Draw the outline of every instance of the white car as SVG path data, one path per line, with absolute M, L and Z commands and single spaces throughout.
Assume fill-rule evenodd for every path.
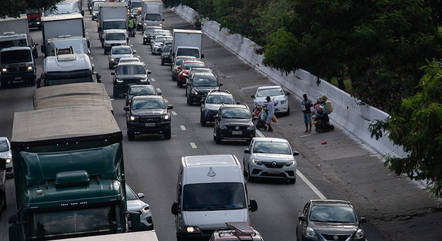
M 250 182 L 256 178 L 271 178 L 284 179 L 293 184 L 296 182 L 296 168 L 297 164 L 294 156 L 300 154 L 293 150 L 290 144 L 286 139 L 265 137 L 254 137 L 251 142 L 248 149 L 244 150 L 245 154 L 243 161 L 244 172 L 246 177 Z
M 10 143 L 7 137 L 0 137 L 0 159 L 4 159 L 6 163 L 6 173 L 7 177 L 12 177 L 13 175 L 13 170 L 12 155 Z
M 156 35 L 154 39 L 152 39 L 151 44 L 151 52 L 153 55 L 160 54 L 165 41 L 169 41 L 170 42 L 172 41 L 172 37 L 163 35 Z
M 288 101 L 288 96 L 290 93 L 286 93 L 281 86 L 264 86 L 262 87 L 258 87 L 258 88 L 255 94 L 255 95 L 250 96 L 254 99 L 254 107 L 266 105 L 266 97 L 269 96 L 271 97 L 275 104 L 275 113 L 282 113 L 288 115 L 289 115 L 290 111 L 290 109 Z
M 122 45 L 118 46 L 113 46 L 110 51 L 109 60 L 109 69 L 111 69 L 115 67 L 119 62 L 120 58 L 129 57 L 133 57 L 133 54 L 136 54 L 136 50 L 131 50 L 133 49 L 129 46 L 125 45 Z
M 130 185 L 126 185 L 127 208 L 128 212 L 129 211 L 141 212 L 140 218 L 140 222 L 145 225 L 146 230 L 153 230 L 154 226 L 153 225 L 152 215 L 151 213 L 150 206 L 144 202 L 140 200 L 140 198 L 144 198 L 144 194 L 140 193 L 136 194 L 129 186 Z

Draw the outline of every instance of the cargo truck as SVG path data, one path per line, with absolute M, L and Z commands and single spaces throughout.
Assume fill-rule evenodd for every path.
M 173 37 L 172 48 L 173 60 L 178 56 L 193 56 L 197 58 L 204 58 L 204 55 L 202 53 L 202 32 L 199 30 L 193 30 L 173 29 Z
M 149 26 L 161 26 L 163 21 L 164 21 L 163 14 L 163 2 L 160 0 L 143 0 L 142 7 L 142 13 L 141 13 L 143 25 L 144 27 Z
M 41 52 L 46 53 L 47 46 L 50 39 L 64 37 L 68 36 L 71 37 L 85 37 L 85 31 L 83 17 L 80 13 L 74 13 L 70 14 L 66 14 L 49 16 L 42 18 L 42 27 L 43 43 L 41 47 Z
M 17 213 L 9 218 L 9 240 L 13 241 L 32 240 L 42 240 L 125 232 L 130 219 L 134 228 L 139 222 L 139 213 L 126 211 L 126 199 L 124 165 L 122 149 L 122 133 L 112 114 L 106 108 L 100 107 L 74 106 L 72 107 L 53 108 L 24 112 L 16 112 L 14 116 L 11 145 L 14 162 L 14 167 Z
M 38 53 L 36 48 L 37 44 L 34 43 L 29 33 L 28 21 L 27 16 L 23 14 L 16 18 L 0 18 L 0 50 L 4 48 L 15 47 L 29 47 L 32 49 L 33 55 L 36 59 L 38 57 Z
M 8 48 L 4 48 L 0 50 L 0 79 L 1 87 L 5 88 L 14 83 L 15 82 L 22 82 L 29 86 L 35 85 L 36 75 L 35 61 L 34 60 L 31 48 L 29 47 L 12 47 Z
M 128 24 L 128 15 L 127 4 L 123 2 L 106 2 L 99 5 L 98 23 L 98 27 L 99 39 L 103 44 L 103 31 L 111 29 L 122 29 L 127 30 Z
M 68 239 L 62 240 L 65 241 L 158 241 L 155 231 L 144 231 L 140 232 L 136 232 L 117 234 L 104 235 L 85 237 Z

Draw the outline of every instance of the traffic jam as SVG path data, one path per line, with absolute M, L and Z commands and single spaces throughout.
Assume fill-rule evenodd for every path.
M 1 88 L 33 87 L 32 110 L 14 112 L 12 138 L 0 137 L 0 170 L 4 178 L 0 186 L 0 207 L 4 210 L 14 208 L 6 205 L 6 198 L 14 199 L 17 205 L 7 223 L 9 240 L 159 240 L 154 206 L 146 202 L 145 193 L 138 193 L 128 180 L 131 176 L 126 172 L 132 165 L 126 154 L 127 150 L 157 144 L 166 145 L 187 129 L 182 124 L 178 130 L 173 122 L 183 106 L 168 102 L 184 95 L 186 108 L 196 109 L 199 114 L 197 131 L 210 131 L 206 142 L 212 142 L 222 150 L 211 154 L 182 155 L 180 159 L 174 161 L 174 199 L 163 200 L 169 207 L 169 213 L 160 213 L 173 217 L 175 229 L 166 231 L 179 240 L 266 240 L 250 217 L 263 208 L 248 185 L 271 182 L 282 188 L 298 185 L 297 158 L 300 154 L 288 140 L 280 137 L 266 137 L 276 123 L 290 115 L 289 92 L 279 85 L 257 85 L 249 103 L 241 102 L 206 61 L 203 32 L 197 29 L 171 28 L 166 23 L 163 4 L 160 0 L 107 1 L 103 0 L 66 0 L 49 9 L 29 10 L 18 18 L 0 19 L 0 54 Z M 279 240 L 353 240 L 357 241 L 368 240 L 362 227 L 366 220 L 360 216 L 350 201 L 312 198 L 302 203 L 303 209 L 292 217 L 297 225 L 292 227 L 294 235 Z M 328 132 L 334 129 L 327 116 L 334 110 L 325 96 L 303 106 L 313 113 L 314 125 L 316 132 Z M 167 80 L 172 86 L 160 88 L 154 70 L 143 60 L 144 55 L 167 70 Z M 13 180 L 16 197 L 6 196 L 5 179 Z M 30 36 L 41 32 L 42 42 L 36 43 Z M 235 155 L 228 148 L 242 148 L 242 156 Z M 97 71 L 98 57 L 107 70 Z M 134 48 L 140 46 L 147 52 L 141 53 Z M 93 41 L 97 41 L 98 46 L 92 50 Z M 195 143 L 191 142 L 192 149 L 198 150 Z M 168 145 L 172 153 L 175 144 Z M 178 89 L 181 95 L 172 96 Z M 262 187 L 271 189 L 276 185 Z M 85 26 L 94 26 L 93 31 Z

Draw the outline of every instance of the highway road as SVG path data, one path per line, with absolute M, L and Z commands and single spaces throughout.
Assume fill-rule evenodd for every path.
M 135 141 L 127 140 L 124 106 L 124 99 L 113 100 L 113 105 L 115 112 L 115 117 L 124 135 L 124 153 L 126 173 L 128 184 L 137 192 L 143 192 L 145 196 L 144 201 L 151 205 L 155 227 L 158 236 L 161 241 L 170 241 L 175 240 L 175 232 L 174 217 L 170 212 L 170 208 L 175 198 L 175 191 L 177 179 L 177 173 L 181 156 L 190 155 L 221 154 L 233 154 L 242 160 L 246 145 L 231 143 L 216 145 L 212 138 L 212 127 L 201 127 L 199 123 L 200 113 L 199 107 L 187 105 L 183 89 L 178 88 L 175 82 L 171 81 L 170 66 L 160 66 L 160 57 L 151 55 L 149 46 L 142 45 L 142 34 L 138 32 L 135 38 L 130 38 L 130 43 L 152 72 L 151 77 L 152 84 L 162 89 L 163 94 L 170 104 L 174 106 L 172 120 L 172 140 L 165 140 L 161 137 L 153 136 L 137 137 Z M 293 185 L 280 182 L 270 182 L 248 183 L 249 198 L 258 201 L 258 211 L 250 215 L 252 223 L 265 239 L 271 241 L 281 241 L 296 240 L 295 231 L 298 214 L 308 200 L 319 198 L 318 193 L 312 190 L 312 186 L 307 184 L 298 176 L 297 183 Z M 225 88 L 229 89 L 240 102 L 245 103 L 251 102 L 250 95 L 259 85 L 271 84 L 268 80 L 254 71 L 216 43 L 204 36 L 203 48 L 207 64 L 213 68 L 224 84 Z M 0 90 L 0 136 L 11 137 L 13 112 L 20 111 L 32 110 L 32 99 L 34 87 L 26 87 L 17 86 L 13 88 Z M 85 21 L 87 32 L 87 38 L 91 41 L 92 61 L 95 65 L 96 71 L 101 74 L 108 93 L 112 95 L 112 79 L 108 65 L 108 58 L 103 52 L 98 38 L 96 22 L 91 21 L 90 16 L 86 10 Z M 15 198 L 13 180 L 9 179 L 7 184 L 8 208 L 0 217 L 0 240 L 8 240 L 7 233 L 7 218 L 15 212 Z M 191 28 L 188 24 L 171 12 L 167 12 L 165 24 L 166 28 Z M 34 31 L 30 33 L 36 42 L 41 44 L 41 31 Z M 39 77 L 41 69 L 42 56 L 38 60 Z M 294 105 L 296 101 L 292 97 L 290 101 Z

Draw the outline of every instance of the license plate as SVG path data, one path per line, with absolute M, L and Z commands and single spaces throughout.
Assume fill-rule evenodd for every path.
M 14 80 L 21 80 L 23 78 L 19 76 L 17 77 L 15 77 Z
M 242 135 L 242 131 L 232 131 L 232 135 Z
M 155 125 L 155 123 L 145 123 L 145 126 L 148 127 L 154 127 Z

